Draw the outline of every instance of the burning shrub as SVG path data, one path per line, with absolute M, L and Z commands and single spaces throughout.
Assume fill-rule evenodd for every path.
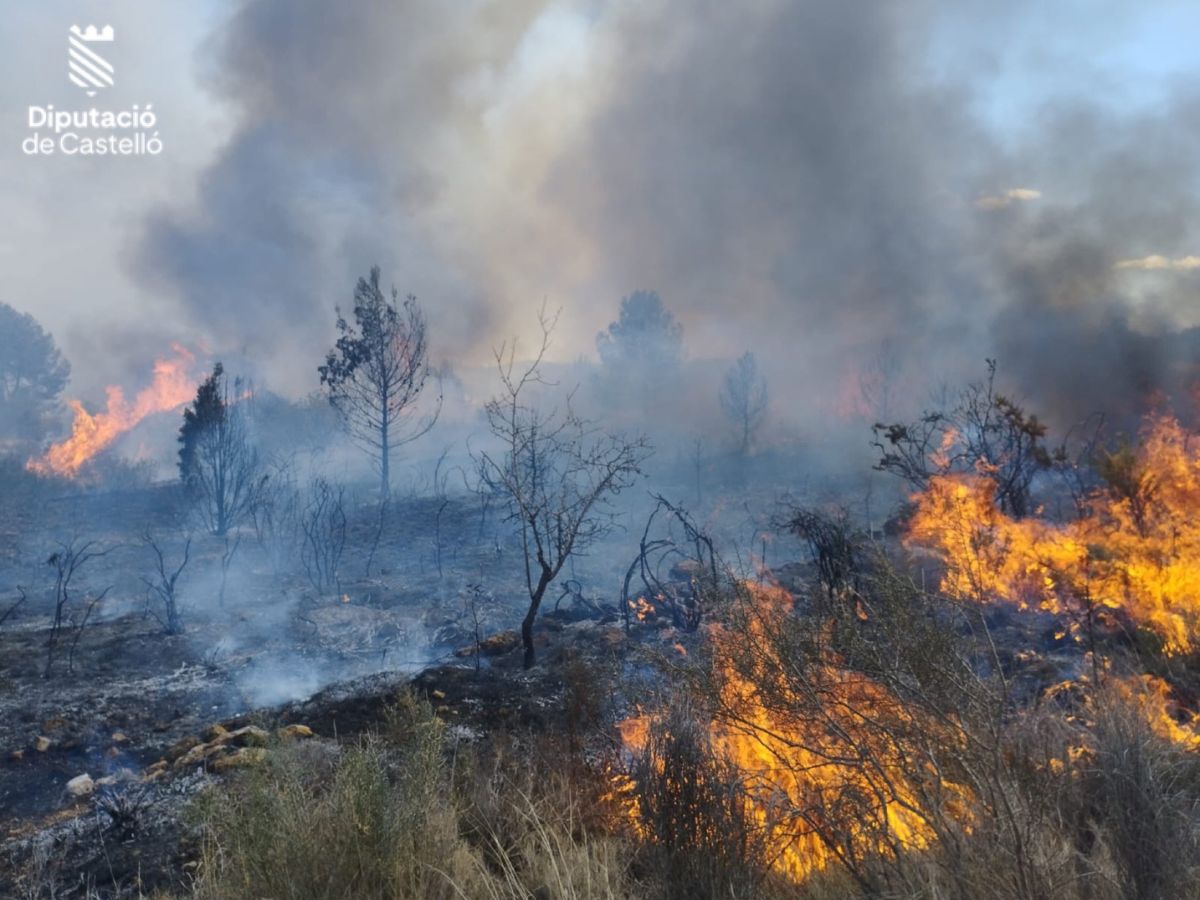
M 769 868 L 771 822 L 759 816 L 742 780 L 744 771 L 714 749 L 710 734 L 686 703 L 677 703 L 662 719 L 632 719 L 624 725 L 627 742 L 641 749 L 631 768 L 629 785 L 636 832 L 650 848 L 650 870 L 659 872 L 672 887 L 671 896 L 705 896 L 758 897 Z
M 1003 600 L 1068 616 L 1073 630 L 1093 641 L 1098 616 L 1114 610 L 1159 634 L 1169 654 L 1193 650 L 1200 610 L 1200 531 L 1194 515 L 1200 507 L 1200 447 L 1173 417 L 1155 416 L 1148 420 L 1139 449 L 1108 460 L 1108 488 L 1093 493 L 1086 502 L 1087 515 L 1061 525 L 1041 518 L 1017 519 L 1006 514 L 999 503 L 997 482 L 989 475 L 937 476 L 915 500 L 918 506 L 909 531 L 909 543 L 933 548 L 946 565 L 941 588 L 950 595 L 980 601 Z
M 996 502 L 1003 511 L 1019 519 L 1032 511 L 1031 488 L 1036 473 L 1050 466 L 1054 459 L 1044 443 L 1046 427 L 1034 416 L 995 389 L 996 360 L 987 360 L 988 379 L 967 386 L 951 409 L 928 410 L 915 423 L 874 424 L 874 446 L 881 454 L 876 469 L 899 475 L 915 489 L 923 489 L 937 476 L 984 473 L 994 481 Z
M 707 739 L 716 760 L 728 760 L 745 800 L 761 850 L 754 853 L 796 880 L 839 862 L 866 890 L 879 887 L 874 862 L 928 846 L 937 835 L 940 815 L 962 814 L 967 794 L 941 759 L 963 744 L 963 733 L 952 717 L 938 717 L 930 695 L 921 697 L 923 705 L 893 691 L 890 683 L 848 666 L 847 657 L 833 648 L 833 623 L 794 615 L 794 599 L 781 588 L 742 584 L 724 622 L 709 628 L 711 669 L 698 675 L 706 709 Z M 666 762 L 682 747 L 657 736 L 660 726 L 652 719 L 627 723 L 622 731 L 633 752 Z M 900 659 L 892 659 L 885 674 L 882 651 L 873 658 L 877 669 L 900 685 L 904 679 Z M 693 775 L 667 774 L 681 789 Z M 722 772 L 721 765 L 710 764 L 708 772 Z M 917 655 L 929 647 L 909 647 Z M 709 788 L 711 777 L 695 786 Z M 732 810 L 728 803 L 713 808 Z
M 30 460 L 27 465 L 30 470 L 45 476 L 54 475 L 74 478 L 85 464 L 148 416 L 179 408 L 186 403 L 196 384 L 190 373 L 194 360 L 193 355 L 180 345 L 174 345 L 174 357 L 157 359 L 154 364 L 152 384 L 140 391 L 132 401 L 127 400 L 121 386 L 111 385 L 106 388 L 106 409 L 91 415 L 78 400 L 68 401 L 74 416 L 71 436 L 50 447 L 42 457 Z

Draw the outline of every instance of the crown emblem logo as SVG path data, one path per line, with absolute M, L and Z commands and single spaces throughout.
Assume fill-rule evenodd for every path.
M 115 36 L 112 25 L 105 25 L 102 29 L 92 25 L 82 28 L 78 25 L 72 25 L 68 37 L 68 75 L 71 82 L 82 88 L 89 97 L 95 96 L 96 92 L 114 84 L 114 69 L 112 64 L 99 53 L 94 45 L 114 42 Z

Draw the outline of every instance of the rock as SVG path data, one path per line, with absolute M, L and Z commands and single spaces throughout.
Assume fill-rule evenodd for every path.
M 217 741 L 230 734 L 221 724 L 213 724 L 206 729 L 202 736 L 202 741 L 206 743 Z
M 112 734 L 111 739 L 114 744 L 120 744 L 128 742 L 129 740 L 128 736 L 123 732 L 117 731 Z
M 138 780 L 136 773 L 126 767 L 122 767 L 114 773 L 95 780 L 96 787 L 103 787 L 115 785 L 121 783 L 130 783 Z
M 244 747 L 231 754 L 220 756 L 210 762 L 208 767 L 211 772 L 218 774 L 224 773 L 235 769 L 257 765 L 264 760 L 267 752 L 263 747 Z
M 22 749 L 13 750 L 9 755 L 10 762 L 19 762 L 25 759 L 25 751 Z
M 302 724 L 291 724 L 278 729 L 277 734 L 281 741 L 285 741 L 313 737 L 314 734 L 311 728 Z
M 52 744 L 51 739 L 40 735 L 36 737 L 34 745 L 36 750 L 41 753 L 43 753 L 49 750 Z
M 88 774 L 84 773 L 69 780 L 66 785 L 66 790 L 69 795 L 77 799 L 87 797 L 94 793 L 96 786 L 94 781 Z
M 220 744 L 198 744 L 174 761 L 173 768 L 179 770 L 193 767 L 202 764 L 206 758 L 219 750 L 221 746 Z
M 265 747 L 269 742 L 270 736 L 268 732 L 260 727 L 248 725 L 231 732 L 227 732 L 225 736 L 212 743 L 219 744 L 227 744 L 239 747 Z
M 174 761 L 180 758 L 202 743 L 200 739 L 193 735 L 189 735 L 174 743 L 167 751 L 165 757 L 167 761 Z

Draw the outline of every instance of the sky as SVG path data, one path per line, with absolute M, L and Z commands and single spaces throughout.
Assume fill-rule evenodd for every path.
M 692 358 L 732 358 L 754 348 L 782 398 L 836 395 L 866 367 L 886 365 L 928 380 L 978 373 L 984 356 L 996 356 L 1024 391 L 1042 393 L 1065 417 L 1103 403 L 1105 393 L 1151 391 L 1184 363 L 1170 336 L 1200 323 L 1197 167 L 1200 163 L 1200 7 L 1189 2 L 864 0 L 852 4 L 798 0 L 408 0 L 399 3 L 256 0 L 173 3 L 4 0 L 3 54 L 10 75 L 0 83 L 0 300 L 32 314 L 53 334 L 74 366 L 70 394 L 94 403 L 108 382 L 136 387 L 174 340 L 242 364 L 276 392 L 298 397 L 317 387 L 315 367 L 333 339 L 334 305 L 348 303 L 356 278 L 377 262 L 401 294 L 415 293 L 430 315 L 435 357 L 465 367 L 485 361 L 494 342 L 529 329 L 542 302 L 564 310 L 552 354 L 563 360 L 594 356 L 594 337 L 632 290 L 656 289 L 682 322 Z M 154 107 L 163 153 L 153 157 L 30 156 L 23 152 L 30 105 L 64 109 Z M 89 99 L 67 79 L 67 32 L 72 24 L 113 25 L 114 86 Z

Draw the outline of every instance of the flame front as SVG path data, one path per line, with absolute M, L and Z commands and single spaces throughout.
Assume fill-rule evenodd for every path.
M 935 550 L 946 566 L 941 588 L 950 595 L 982 602 L 1002 600 L 1059 614 L 1081 617 L 1099 610 L 1119 610 L 1136 624 L 1156 631 L 1169 654 L 1193 650 L 1200 616 L 1200 522 L 1194 514 L 1200 507 L 1200 444 L 1172 416 L 1158 415 L 1148 419 L 1138 450 L 1108 456 L 1109 486 L 1087 497 L 1085 515 L 1062 524 L 1040 518 L 1012 519 L 997 508 L 994 482 L 986 475 L 936 476 L 925 491 L 913 498 L 917 505 L 908 541 Z
M 119 386 L 111 385 L 106 388 L 106 409 L 91 415 L 78 400 L 68 401 L 74 417 L 71 435 L 62 442 L 52 445 L 42 457 L 29 460 L 26 467 L 37 474 L 75 477 L 83 465 L 149 415 L 179 409 L 191 399 L 199 382 L 192 373 L 195 360 L 194 355 L 176 343 L 172 359 L 160 358 L 154 362 L 152 383 L 137 394 L 130 403 Z

